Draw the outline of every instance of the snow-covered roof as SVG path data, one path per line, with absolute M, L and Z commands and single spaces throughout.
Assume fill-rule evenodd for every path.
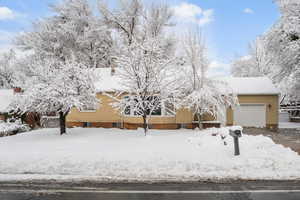
M 13 89 L 0 89 L 0 113 L 7 112 L 7 109 L 9 105 L 13 100 L 14 96 L 14 92 Z
M 100 79 L 99 81 L 95 82 L 95 87 L 97 92 L 106 92 L 121 91 L 123 87 L 122 86 L 120 78 L 117 76 L 118 70 L 116 70 L 114 75 L 112 75 L 111 70 L 111 68 L 99 68 L 95 70 Z
M 243 95 L 275 95 L 280 94 L 280 92 L 274 85 L 270 79 L 266 77 L 227 77 L 222 79 L 227 82 L 229 86 L 230 87 L 231 87 L 236 94 Z
M 225 78 L 221 78 L 220 80 L 227 82 L 229 86 L 236 94 L 243 95 L 272 95 L 281 93 L 274 85 L 270 79 L 266 77 L 243 77 L 239 78 L 235 77 L 227 77 Z M 122 84 L 122 80 L 117 76 L 119 70 L 117 68 L 114 75 L 111 74 L 111 68 L 99 68 L 95 71 L 100 77 L 100 81 L 96 82 L 95 85 L 97 92 L 105 92 L 122 91 L 124 88 Z

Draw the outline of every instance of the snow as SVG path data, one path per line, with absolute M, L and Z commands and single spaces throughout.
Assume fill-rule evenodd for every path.
M 295 122 L 279 122 L 279 128 L 283 128 L 288 129 L 286 128 L 296 129 L 300 129 L 300 123 L 298 122 L 299 123 Z
M 228 77 L 222 79 L 227 82 L 229 86 L 230 87 L 231 87 L 236 94 L 243 95 L 276 95 L 280 94 L 280 92 L 274 85 L 270 79 L 266 77 Z
M 14 91 L 11 89 L 0 89 L 0 113 L 3 112 L 3 113 L 8 111 L 7 110 L 7 109 L 10 104 L 11 103 L 12 103 L 14 96 Z
M 0 119 L 0 136 L 8 134 L 11 132 L 18 131 L 20 132 L 29 131 L 30 128 L 26 125 L 25 125 L 18 123 L 10 123 L 2 122 Z
M 277 95 L 281 93 L 274 85 L 270 79 L 266 77 L 224 77 L 219 79 L 227 82 L 229 87 L 233 90 L 234 93 L 241 95 Z M 100 75 L 100 81 L 96 82 L 95 81 L 95 85 L 97 92 L 104 92 L 123 91 L 124 87 L 122 84 L 122 79 L 118 75 L 120 69 L 118 68 L 115 69 L 115 74 L 112 76 L 110 68 L 100 68 L 95 72 Z
M 94 70 L 96 71 L 95 72 L 99 77 L 100 81 L 95 82 L 95 87 L 97 92 L 105 92 L 122 91 L 123 89 L 123 87 L 121 83 L 121 79 L 118 75 L 120 69 L 116 69 L 114 75 L 111 74 L 111 68 L 98 68 Z
M 136 131 L 130 130 L 91 128 L 70 128 L 67 135 L 60 136 L 57 129 L 43 129 L 29 132 L 10 137 L 0 138 L 0 180 L 57 179 L 72 180 L 77 179 L 81 180 L 90 179 L 102 181 L 189 181 L 218 179 L 300 179 L 300 157 L 290 149 L 274 143 L 270 138 L 261 135 L 255 136 L 243 135 L 240 139 L 241 156 L 233 156 L 233 139 L 228 134 L 228 128 L 210 129 L 202 131 L 194 130 L 150 130 L 146 137 L 141 129 Z M 220 135 L 226 135 L 227 146 L 223 145 Z

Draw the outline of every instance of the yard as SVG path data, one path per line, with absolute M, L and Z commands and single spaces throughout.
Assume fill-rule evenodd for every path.
M 294 151 L 274 143 L 270 138 L 260 135 L 256 136 L 244 135 L 240 138 L 241 156 L 233 156 L 233 141 L 226 128 L 201 131 L 195 130 L 150 130 L 149 134 L 145 137 L 142 130 L 134 131 L 116 129 L 88 128 L 68 129 L 68 134 L 60 136 L 57 129 L 42 129 L 13 136 L 0 138 L 0 180 L 46 179 L 69 180 L 77 179 L 82 180 L 117 181 L 181 181 L 241 179 L 300 179 L 300 158 Z M 220 135 L 212 136 L 218 134 L 226 135 L 226 147 Z

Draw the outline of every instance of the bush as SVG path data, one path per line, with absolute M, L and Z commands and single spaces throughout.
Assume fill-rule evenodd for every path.
M 26 132 L 30 130 L 30 127 L 27 125 L 22 124 L 17 121 L 15 122 L 7 122 L 7 123 L 1 120 L 0 121 L 0 137 L 5 136 L 14 135 L 19 133 Z

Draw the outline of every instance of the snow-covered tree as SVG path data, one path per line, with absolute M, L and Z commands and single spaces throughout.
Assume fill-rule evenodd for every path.
M 6 52 L 0 55 L 0 88 L 11 88 L 15 86 L 16 76 L 16 72 L 14 64 L 15 63 L 16 55 L 14 51 L 12 50 L 8 51 L 10 52 Z
M 200 32 L 198 31 L 192 31 L 186 35 L 183 41 L 182 47 L 183 47 L 186 63 L 183 69 L 184 74 L 183 81 L 181 85 L 183 85 L 181 95 L 177 97 L 178 103 L 175 105 L 179 108 L 182 107 L 190 109 L 197 116 L 199 124 L 199 128 L 201 128 L 201 121 L 204 114 L 209 114 L 216 117 L 218 113 L 222 113 L 225 108 L 238 104 L 237 97 L 225 82 L 220 80 L 217 80 L 207 77 L 206 73 L 209 67 L 209 61 L 207 56 L 206 47 Z
M 254 43 L 250 44 L 249 47 L 249 55 L 241 57 L 236 60 L 232 63 L 232 67 L 231 72 L 233 76 L 242 77 L 251 77 L 266 76 L 270 75 L 271 68 L 274 67 L 271 62 L 271 58 L 266 49 L 265 44 L 262 38 L 257 38 Z
M 108 67 L 111 59 L 110 55 L 112 48 L 112 41 L 110 33 L 101 19 L 93 13 L 91 8 L 87 0 L 65 0 L 60 3 L 52 6 L 51 7 L 54 12 L 53 16 L 45 18 L 34 24 L 33 31 L 22 34 L 17 40 L 16 42 L 20 48 L 27 50 L 32 50 L 36 54 L 43 58 L 47 57 L 53 59 L 60 61 L 66 61 L 69 59 L 75 59 L 75 61 L 82 63 L 88 67 Z
M 101 20 L 100 16 L 94 13 L 87 0 L 64 0 L 59 3 L 51 6 L 55 15 L 43 19 L 35 24 L 32 31 L 24 33 L 16 39 L 16 43 L 20 49 L 27 50 L 33 52 L 25 58 L 20 59 L 17 63 L 20 71 L 21 80 L 25 80 L 22 87 L 25 91 L 14 105 L 14 110 L 22 112 L 57 113 L 60 115 L 61 134 L 65 133 L 65 119 L 71 108 L 74 107 L 80 109 L 86 106 L 93 107 L 97 102 L 93 81 L 90 73 L 94 68 L 103 67 L 109 67 L 111 63 L 111 56 L 113 43 L 110 32 L 105 23 Z
M 24 89 L 24 93 L 20 94 L 15 100 L 13 105 L 13 109 L 22 113 L 28 112 L 47 113 L 59 113 L 60 120 L 61 134 L 67 133 L 66 132 L 65 124 L 67 115 L 73 107 L 80 109 L 82 109 L 87 105 L 92 107 L 96 107 L 98 103 L 96 96 L 94 85 L 93 69 L 91 69 L 77 62 L 73 62 L 69 61 L 65 62 L 58 62 L 54 60 L 50 60 L 41 60 L 37 61 L 32 69 L 34 74 L 27 83 Z
M 299 99 L 300 97 L 299 77 L 300 71 L 300 1 L 296 0 L 277 0 L 281 14 L 280 18 L 274 26 L 264 35 L 264 39 L 266 42 L 266 49 L 271 55 L 273 64 L 279 67 L 275 68 L 277 69 L 272 70 L 273 81 L 279 85 L 282 90 L 282 93 L 287 95 L 290 99 Z
M 128 48 L 127 52 L 117 58 L 117 63 L 120 67 L 120 72 L 118 75 L 122 81 L 124 92 L 129 95 L 127 98 L 123 98 L 118 103 L 118 108 L 125 114 L 129 114 L 127 109 L 131 109 L 132 115 L 140 115 L 143 119 L 145 134 L 147 133 L 149 119 L 155 114 L 161 115 L 162 106 L 168 101 L 172 99 L 170 95 L 172 91 L 171 87 L 174 82 L 171 78 L 168 69 L 175 59 L 164 56 L 162 49 L 161 51 L 159 41 L 154 39 L 141 44 L 133 42 Z
M 125 92 L 127 96 L 116 103 L 116 107 L 124 114 L 128 113 L 128 109 L 132 110 L 133 115 L 140 115 L 143 119 L 143 125 L 146 135 L 148 128 L 149 119 L 153 113 L 160 114 L 163 104 L 171 98 L 171 86 L 174 80 L 170 79 L 170 74 L 168 74 L 168 69 L 175 59 L 172 55 L 174 46 L 172 40 L 165 36 L 164 28 L 169 25 L 169 21 L 172 15 L 170 8 L 166 5 L 153 5 L 147 8 L 140 0 L 131 0 L 129 1 L 122 1 L 119 9 L 115 11 L 111 11 L 106 5 L 100 2 L 100 10 L 107 24 L 114 30 L 115 36 L 119 41 L 119 50 L 115 57 L 119 72 Z

